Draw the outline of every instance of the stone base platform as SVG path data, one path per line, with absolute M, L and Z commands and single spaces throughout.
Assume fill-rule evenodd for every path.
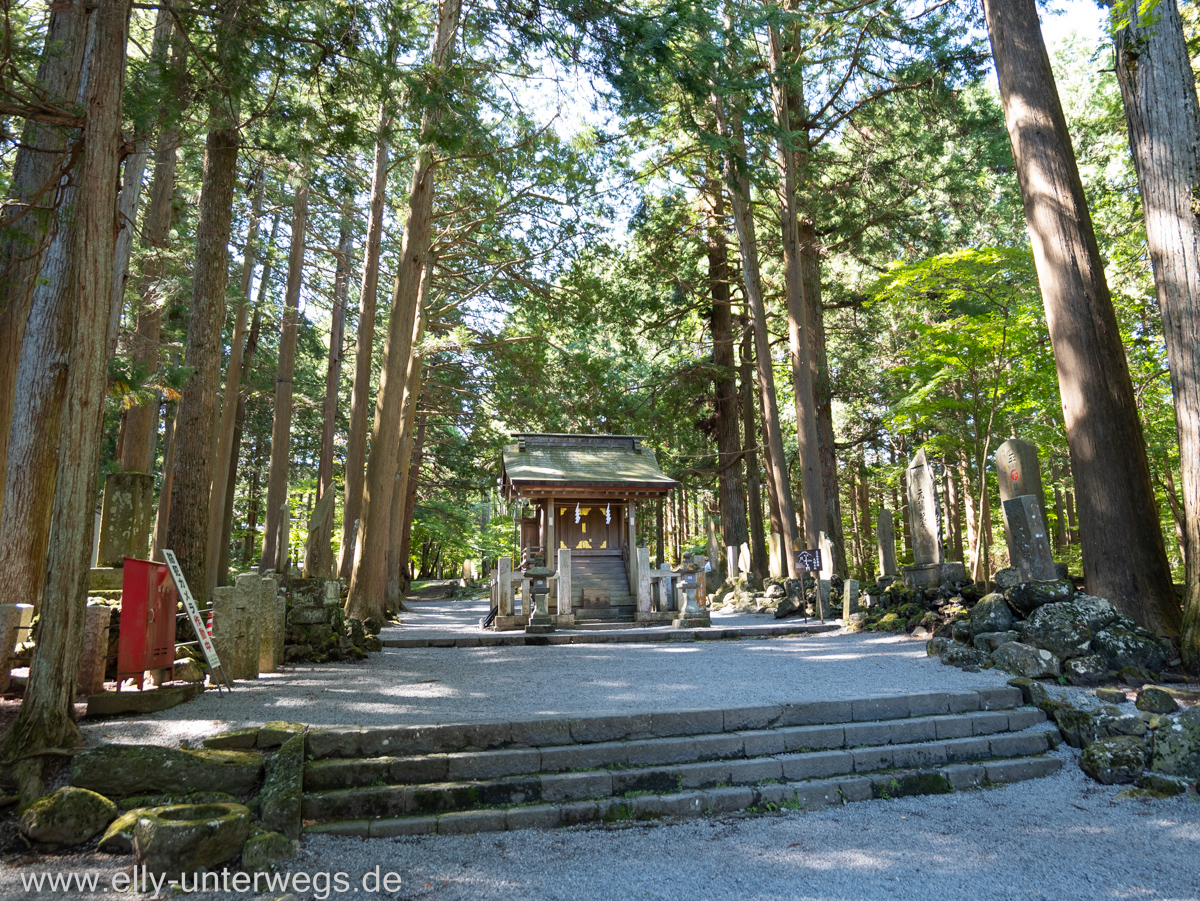
M 120 691 L 104 692 L 92 695 L 88 699 L 87 716 L 107 716 L 134 713 L 150 713 L 172 708 L 200 694 L 204 689 L 203 683 L 191 683 L 186 685 L 160 688 L 144 691 Z
M 929 564 L 907 567 L 902 567 L 904 585 L 911 589 L 935 588 L 948 581 L 952 582 L 966 580 L 965 565 L 959 561 L 949 561 L 941 564 Z

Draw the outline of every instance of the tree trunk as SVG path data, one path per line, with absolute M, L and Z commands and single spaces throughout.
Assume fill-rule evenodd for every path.
M 170 502 L 173 488 L 174 474 L 176 424 L 178 417 L 178 403 L 163 404 L 163 455 L 162 476 L 156 512 L 151 560 L 162 560 L 161 551 L 166 545 L 170 511 Z
M 434 143 L 441 118 L 441 109 L 432 106 L 424 111 L 410 192 L 408 216 L 404 231 L 372 430 L 362 511 L 346 613 L 363 620 L 370 615 L 382 619 L 385 612 L 389 534 L 399 450 L 403 395 L 411 350 L 412 332 L 419 300 L 421 272 L 427 263 L 431 231 L 434 182 L 438 162 Z M 458 27 L 461 0 L 441 0 L 431 62 L 433 69 L 441 72 L 447 67 Z
M 365 472 L 366 450 L 376 304 L 389 153 L 388 131 L 391 118 L 386 99 L 380 106 L 370 204 L 366 238 L 355 353 L 355 365 L 346 453 L 343 520 L 338 570 L 340 578 L 350 578 L 362 506 Z
M 713 342 L 714 386 L 717 432 L 719 501 L 721 513 L 723 546 L 738 548 L 748 540 L 741 460 L 742 453 L 739 410 L 740 402 L 737 385 L 733 327 L 730 303 L 730 277 L 724 221 L 724 202 L 721 189 L 718 183 L 709 198 L 707 233 L 707 250 L 710 293 L 712 298 L 711 329 Z M 724 568 L 727 560 L 713 561 Z
M 1087 592 L 1107 598 L 1143 626 L 1162 634 L 1178 635 L 1183 619 L 1172 585 L 1146 454 L 1146 446 L 1124 351 L 1076 163 L 1041 32 L 1034 0 L 983 0 L 1008 129 L 1055 357 L 1075 486 L 1079 496 L 1079 515 Z
M 794 509 L 780 425 L 769 337 L 766 324 L 766 313 L 759 270 L 757 245 L 750 203 L 750 187 L 745 172 L 745 152 L 740 133 L 740 125 L 727 121 L 721 99 L 714 94 L 713 104 L 721 134 L 725 139 L 734 141 L 734 149 L 728 153 L 725 163 L 725 173 L 741 254 L 745 295 L 754 337 L 756 366 L 759 384 L 769 477 L 768 485 L 778 507 L 786 571 L 792 579 L 798 576 L 793 552 L 796 537 Z
M 400 557 L 402 581 L 402 594 L 407 594 L 412 582 L 411 561 L 411 535 L 415 514 L 415 504 L 419 482 L 419 475 L 424 453 L 428 414 L 422 413 L 417 427 L 412 455 L 405 507 L 406 512 L 403 523 Z
M 193 372 L 182 390 L 176 417 L 173 473 L 165 548 L 174 550 L 193 595 L 203 602 L 209 597 L 207 554 L 208 550 L 210 492 L 215 461 L 211 458 L 218 398 L 230 234 L 239 142 L 236 128 L 217 127 L 207 133 L 196 236 L 196 247 L 184 362 Z M 217 122 L 225 116 L 219 110 L 213 111 Z
M 117 232 L 114 244 L 113 277 L 113 295 L 110 305 L 111 316 L 109 325 L 110 343 L 110 356 L 115 354 L 123 308 L 128 269 L 147 159 L 149 143 L 143 140 L 137 142 L 133 153 L 125 158 L 123 177 L 117 205 Z M 169 18 L 167 11 L 159 9 L 159 19 Z M 156 27 L 155 44 L 159 43 Z
M 227 496 L 233 490 L 229 487 L 233 456 L 238 452 L 235 438 L 245 344 L 245 336 L 255 263 L 255 247 L 258 237 L 261 208 L 265 190 L 265 181 L 261 165 L 254 176 L 257 186 L 251 208 L 244 250 L 240 292 L 230 346 L 217 440 L 209 511 L 208 584 L 214 586 L 225 584 L 227 572 L 219 567 L 221 559 L 228 557 L 228 549 L 222 542 Z
M 309 190 L 307 168 L 301 175 L 295 190 L 291 228 L 288 277 L 278 350 L 278 360 L 275 384 L 270 462 L 269 467 L 262 555 L 260 561 L 260 572 L 275 569 L 279 547 L 284 542 L 282 509 L 288 500 L 288 480 L 291 451 L 291 422 L 293 411 L 293 384 L 298 326 L 298 307 L 303 278 Z
M 56 489 L 51 516 L 51 538 L 43 580 L 43 599 L 28 687 L 15 722 L 6 737 L 4 756 L 10 759 L 41 749 L 69 747 L 81 739 L 73 717 L 78 654 L 82 645 L 104 413 L 111 313 L 114 241 L 114 199 L 118 185 L 121 113 L 130 0 L 99 0 L 88 17 L 89 68 L 80 80 L 87 125 L 75 177 L 77 191 L 71 229 L 76 246 L 74 255 L 72 329 L 63 418 L 71 427 L 62 429 Z
M 1121 90 L 1142 201 L 1170 371 L 1180 452 L 1184 522 L 1186 585 L 1182 627 L 1182 656 L 1189 669 L 1200 670 L 1200 223 L 1197 219 L 1196 197 L 1200 195 L 1200 109 L 1193 70 L 1176 0 L 1160 0 L 1145 14 L 1137 4 L 1122 4 L 1120 15 L 1126 26 L 1116 31 L 1116 74 Z
M 67 163 L 67 130 L 33 121 L 26 122 L 14 159 L 7 199 L 0 210 L 0 221 L 12 222 L 0 231 L 0 473 L 5 473 L 23 337 L 50 230 L 63 199 L 62 169 Z M 87 17 L 83 0 L 51 5 L 46 37 L 37 75 L 38 92 L 50 103 L 77 101 Z
M 944 503 L 947 514 L 948 559 L 959 561 L 964 559 L 962 543 L 962 522 L 959 498 L 958 482 L 954 475 L 954 461 L 952 455 L 948 454 L 943 458 Z
M 1068 535 L 1066 524 L 1065 508 L 1061 481 L 1062 477 L 1057 460 L 1051 460 L 1051 473 L 1053 485 L 1055 518 L 1054 535 L 1054 547 L 1056 552 L 1063 552 L 1068 545 Z
M 1186 568 L 1187 560 L 1187 535 L 1185 514 L 1179 499 L 1172 471 L 1169 464 L 1163 467 L 1163 489 L 1168 501 L 1175 529 L 1177 544 L 1181 558 Z
M 875 551 L 872 530 L 873 521 L 870 502 L 869 479 L 865 461 L 861 457 L 858 464 L 860 477 L 858 484 L 858 496 L 859 514 L 863 559 L 863 573 L 866 581 L 874 581 L 874 568 L 876 555 Z
M 743 322 L 743 334 L 740 371 L 742 413 L 746 467 L 746 489 L 751 550 L 751 570 L 759 580 L 765 578 L 768 572 L 767 549 L 763 518 L 761 478 L 758 457 L 755 413 L 751 337 L 748 323 Z
M 244 541 L 242 562 L 249 564 L 253 559 L 256 548 L 256 542 L 258 521 L 259 487 L 259 472 L 256 465 L 250 472 L 248 490 L 248 504 L 247 527 Z M 254 447 L 254 456 L 257 456 L 258 448 L 257 441 Z

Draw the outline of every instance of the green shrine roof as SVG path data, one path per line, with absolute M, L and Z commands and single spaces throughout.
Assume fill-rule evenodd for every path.
M 577 435 L 568 434 L 516 434 L 517 443 L 504 446 L 502 456 L 502 475 L 506 494 L 520 494 L 523 488 L 594 488 L 608 490 L 624 488 L 661 494 L 679 486 L 678 482 L 664 475 L 658 465 L 654 451 L 644 444 L 642 436 Z

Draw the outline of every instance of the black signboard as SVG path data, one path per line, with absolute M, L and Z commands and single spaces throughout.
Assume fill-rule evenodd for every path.
M 802 572 L 819 572 L 822 566 L 821 553 L 820 548 L 812 549 L 798 550 L 794 551 L 797 571 Z

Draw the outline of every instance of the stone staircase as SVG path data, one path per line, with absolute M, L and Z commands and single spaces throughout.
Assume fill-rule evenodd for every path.
M 874 798 L 943 793 L 1052 775 L 1062 767 L 1060 759 L 1043 756 L 1057 741 L 1057 732 L 1035 729 L 1047 719 L 1041 710 L 1021 705 L 1020 690 L 1004 687 L 961 692 L 939 692 L 720 710 L 686 710 L 579 718 L 544 718 L 495 723 L 359 728 L 326 727 L 309 731 L 302 811 L 305 832 L 375 837 L 436 833 L 466 833 L 780 809 L 807 809 Z
M 587 555 L 574 554 L 572 560 L 572 607 L 577 625 L 605 623 L 632 623 L 635 619 L 636 600 L 630 593 L 627 567 L 621 554 Z M 602 603 L 596 604 L 588 599 L 599 597 Z

